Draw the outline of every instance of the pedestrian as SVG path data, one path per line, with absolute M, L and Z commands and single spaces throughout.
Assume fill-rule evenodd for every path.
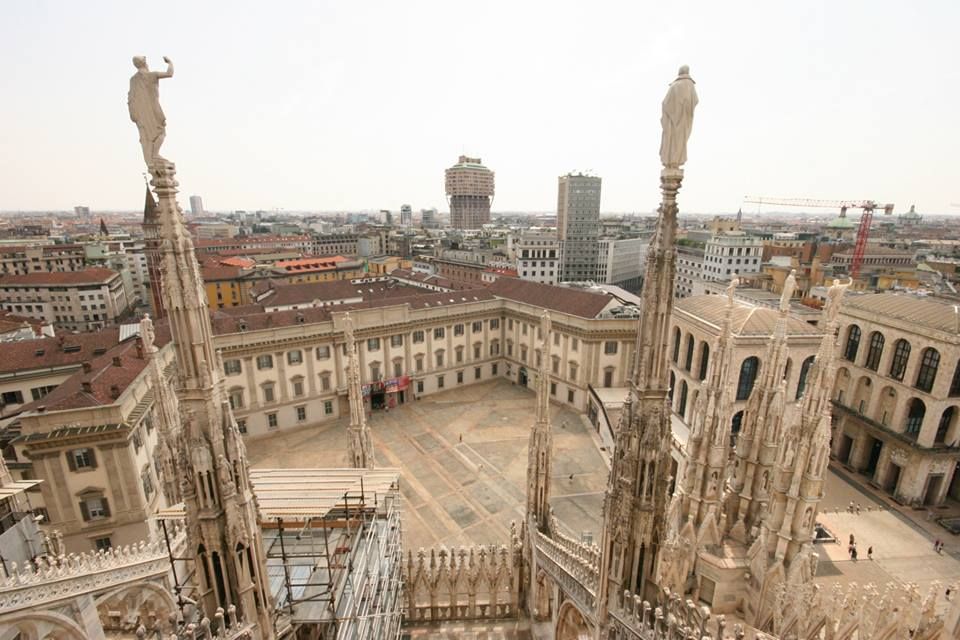
M 459 442 L 462 443 L 463 441 L 463 437 L 461 432 L 459 435 Z
M 861 506 L 860 503 L 857 503 L 856 506 L 856 514 L 859 515 L 860 515 L 861 510 Z
M 854 562 L 855 560 L 856 562 L 858 553 L 855 545 L 852 549 L 852 558 Z
M 569 480 L 573 481 L 572 480 L 574 479 L 574 475 L 572 472 L 569 476 Z
M 852 544 L 848 545 L 848 554 L 851 558 L 853 557 L 854 549 L 854 545 L 851 543 Z
M 868 550 L 868 560 L 872 560 L 873 551 L 873 547 L 869 545 Z
M 849 537 L 849 542 L 850 546 L 854 546 L 855 544 L 855 537 L 853 533 L 851 533 Z
M 855 502 L 851 501 L 848 506 L 848 512 L 853 513 L 854 509 L 854 503 Z
M 945 596 L 947 600 L 950 600 L 951 591 L 951 587 L 949 586 L 948 586 L 945 593 Z
M 940 553 L 941 547 L 941 541 L 937 538 L 934 543 L 934 548 L 936 552 Z

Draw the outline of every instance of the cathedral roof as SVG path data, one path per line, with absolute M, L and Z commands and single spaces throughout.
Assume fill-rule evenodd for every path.
M 748 305 L 735 300 L 732 318 L 733 333 L 744 336 L 768 336 L 772 334 L 780 312 L 774 308 Z M 706 322 L 719 328 L 722 324 L 725 316 L 727 300 L 724 295 L 697 295 L 675 301 L 674 314 L 685 314 Z M 822 331 L 810 324 L 792 316 L 788 316 L 786 332 L 788 336 L 822 336 Z

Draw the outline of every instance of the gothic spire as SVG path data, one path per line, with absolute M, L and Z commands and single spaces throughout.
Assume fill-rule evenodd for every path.
M 355 327 L 353 319 L 347 312 L 343 318 L 343 324 L 348 360 L 348 394 L 350 406 L 350 423 L 348 428 L 349 438 L 349 462 L 353 468 L 375 468 L 375 459 L 371 435 L 366 420 L 362 391 L 359 360 L 355 336 Z
M 552 464 L 552 441 L 549 404 L 551 349 L 552 341 L 551 320 L 549 312 L 545 310 L 541 316 L 541 356 L 537 382 L 537 397 L 535 421 L 530 433 L 528 448 L 527 491 L 526 512 L 540 531 L 547 532 L 549 528 L 550 512 L 549 500 L 550 494 L 550 480 Z

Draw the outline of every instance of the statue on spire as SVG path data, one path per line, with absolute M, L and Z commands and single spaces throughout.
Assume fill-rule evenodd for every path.
M 796 269 L 791 269 L 790 273 L 785 280 L 781 296 L 779 308 L 782 313 L 788 311 L 790 306 L 793 295 L 796 289 Z
M 679 169 L 687 160 L 687 143 L 691 132 L 695 107 L 698 103 L 697 93 L 687 65 L 682 65 L 679 70 L 678 76 L 671 84 L 662 104 L 661 124 L 663 128 L 660 151 L 661 162 L 665 168 Z
M 165 137 L 166 120 L 159 101 L 159 79 L 173 77 L 174 71 L 172 61 L 167 57 L 162 58 L 167 64 L 167 71 L 149 71 L 145 56 L 135 56 L 132 63 L 138 71 L 131 77 L 128 95 L 128 107 L 130 118 L 138 127 L 144 159 L 148 168 L 159 162 L 166 162 L 158 153 Z

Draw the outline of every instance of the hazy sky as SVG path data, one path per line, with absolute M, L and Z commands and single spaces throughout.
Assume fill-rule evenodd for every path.
M 556 207 L 556 176 L 571 170 L 591 170 L 603 178 L 603 211 L 650 211 L 657 203 L 660 100 L 680 64 L 689 64 L 700 96 L 679 205 L 689 211 L 737 210 L 745 195 L 891 200 L 901 212 L 914 202 L 922 213 L 959 212 L 948 203 L 960 203 L 960 1 L 649 2 L 402 1 L 382 2 L 133 2 L 5 1 L 0 25 L 0 210 L 68 209 L 82 203 L 96 210 L 142 207 L 142 155 L 125 103 L 133 54 L 145 54 L 154 70 L 168 54 L 176 65 L 176 77 L 161 82 L 161 100 L 168 119 L 163 155 L 177 163 L 182 205 L 190 194 L 202 194 L 208 210 L 254 209 L 331 210 L 398 209 L 401 203 L 444 209 L 443 172 L 462 153 L 479 156 L 496 172 L 495 210 L 550 210 Z

